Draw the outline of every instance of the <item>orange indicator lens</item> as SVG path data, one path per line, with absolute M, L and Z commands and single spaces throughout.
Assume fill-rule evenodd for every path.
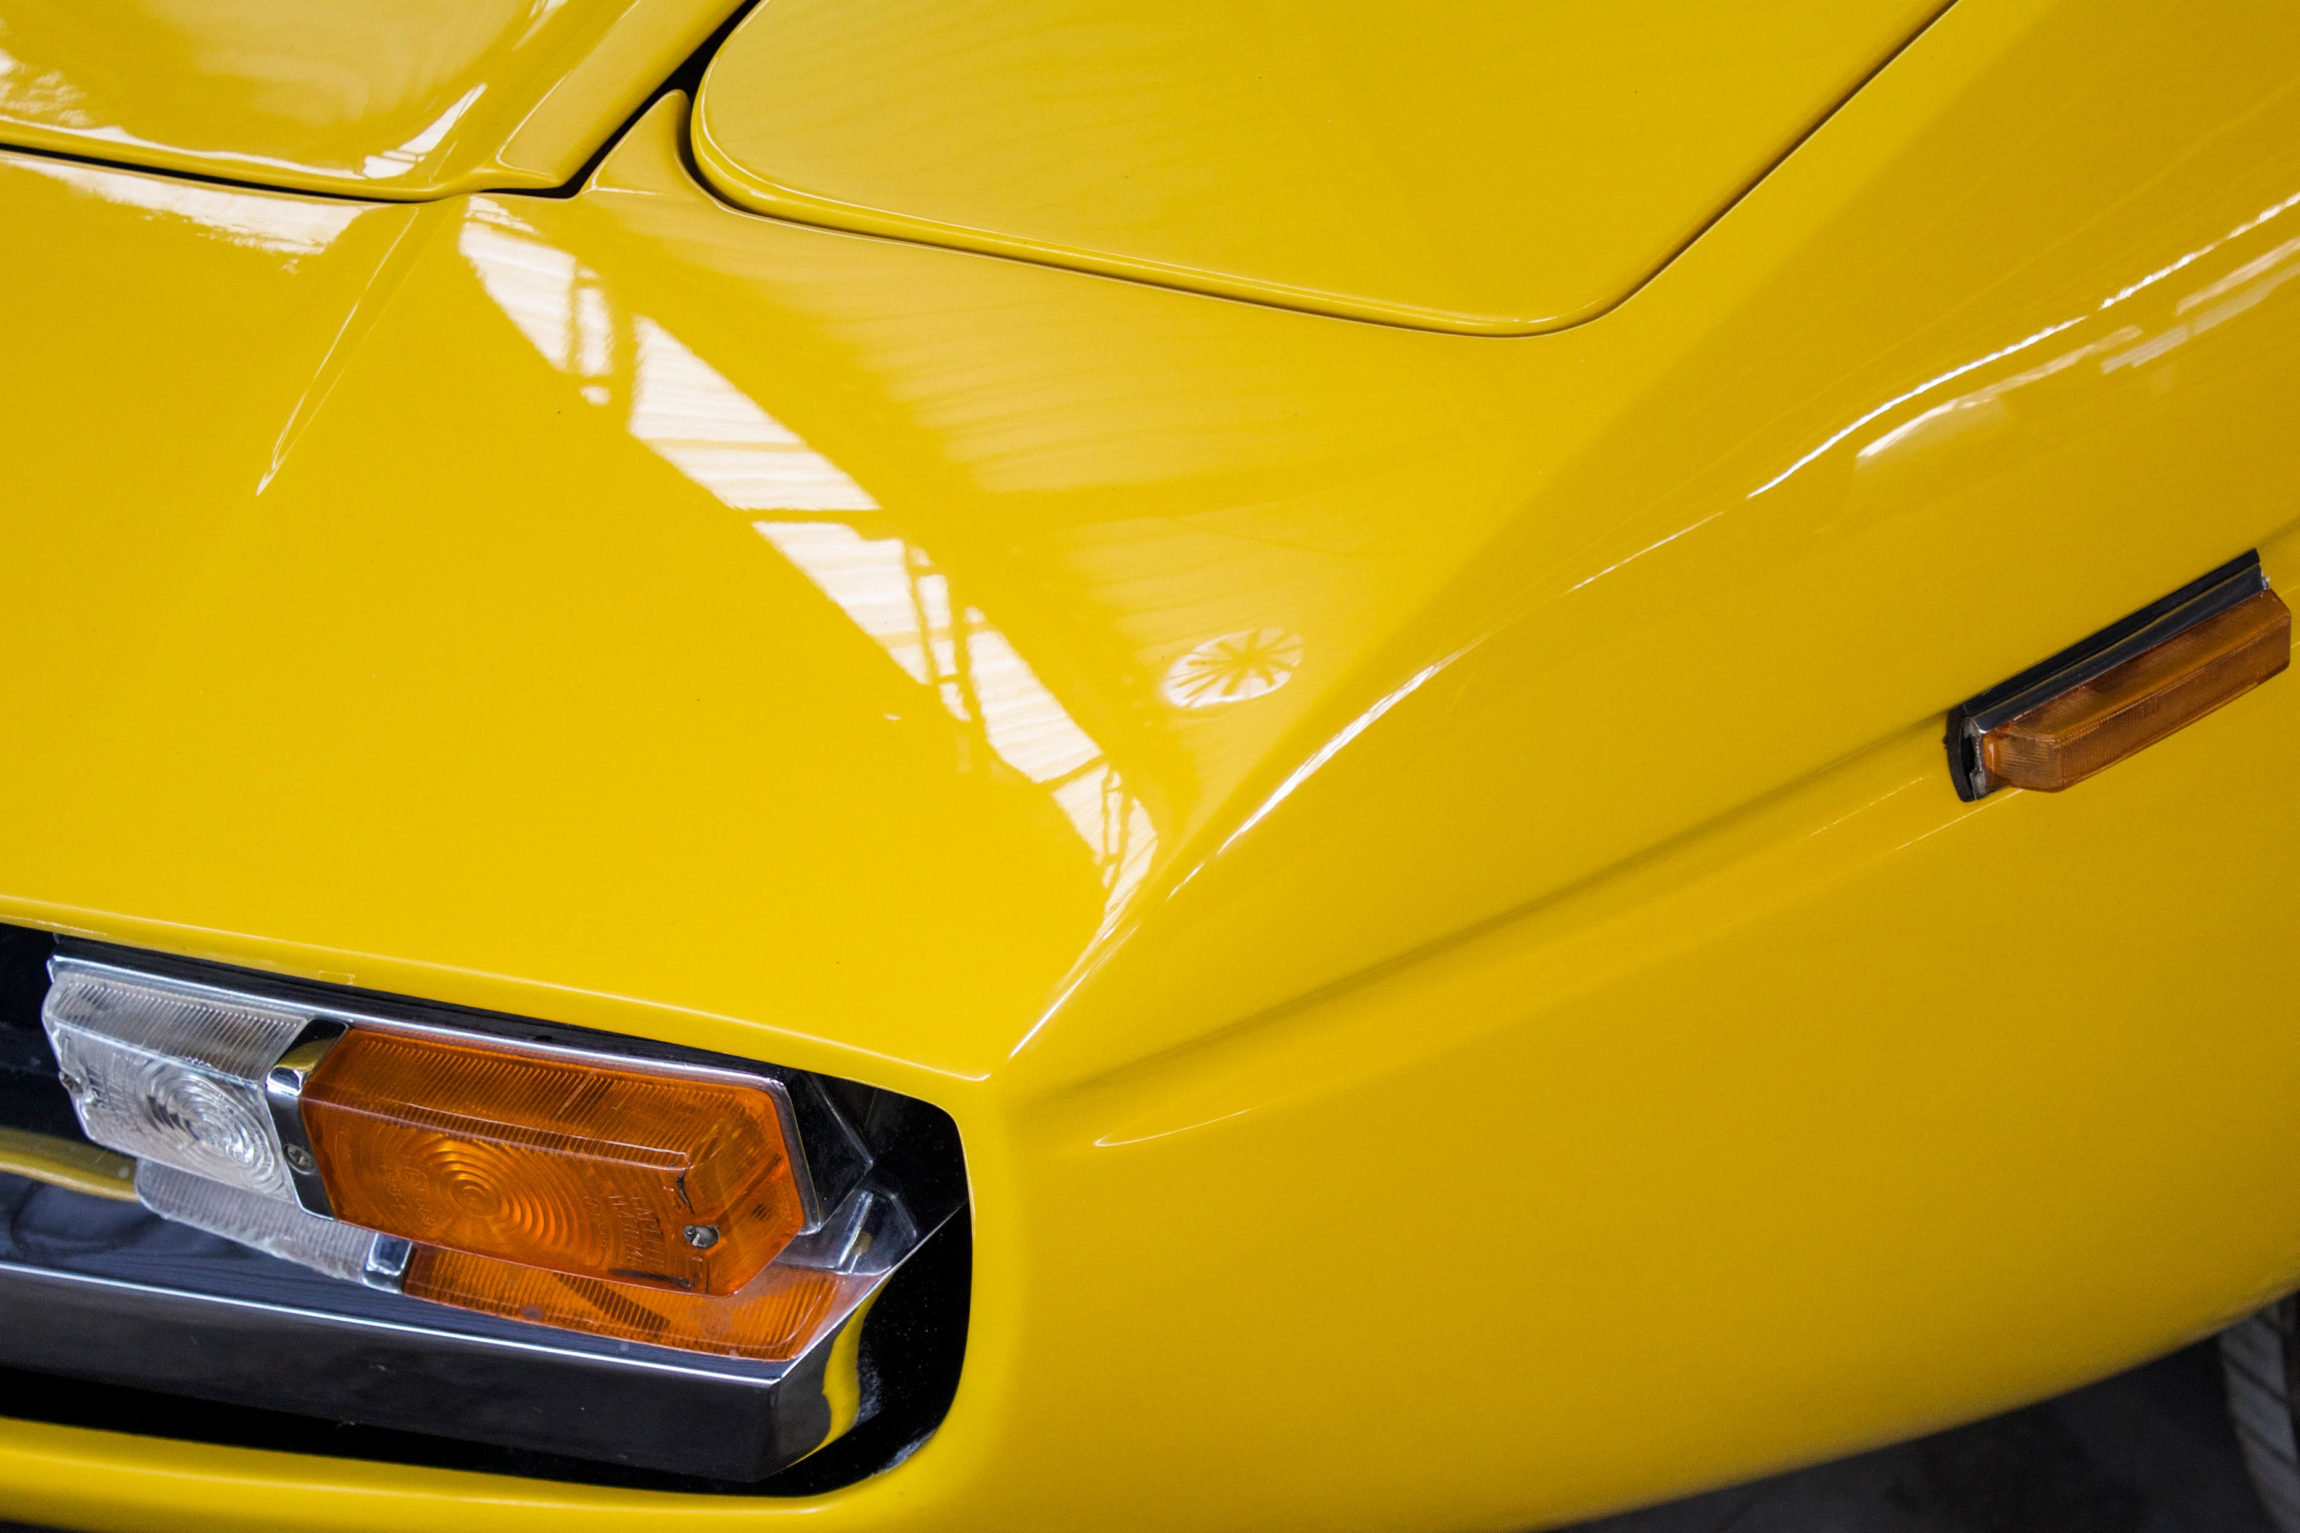
M 2285 669 L 2291 654 L 2290 613 L 2274 591 L 2263 591 L 1990 730 L 1980 741 L 1981 763 L 1992 778 L 2007 785 L 2049 791 L 2065 788 L 2171 734 Z
M 801 1355 L 820 1335 L 824 1326 L 870 1286 L 873 1279 L 813 1269 L 771 1265 L 735 1294 L 716 1297 L 566 1275 L 442 1250 L 420 1249 L 411 1255 L 403 1292 L 415 1297 L 514 1319 L 673 1348 L 767 1361 L 786 1361 Z
M 777 1101 L 764 1087 L 412 1035 L 355 1029 L 335 1043 L 303 1088 L 302 1117 L 335 1217 L 423 1245 L 627 1285 L 724 1296 L 754 1278 L 802 1228 L 804 1216 Z

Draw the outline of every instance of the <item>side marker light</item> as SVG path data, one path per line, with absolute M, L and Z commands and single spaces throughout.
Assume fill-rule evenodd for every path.
M 2268 585 L 2255 555 L 2248 555 L 1965 704 L 1951 714 L 1948 744 L 1953 778 L 1967 801 L 2007 786 L 2052 792 L 2065 789 L 2178 731 L 2289 667 L 2291 652 L 2291 613 Z
M 2054 792 L 2065 788 L 2162 739 L 2287 668 L 2291 650 L 2291 614 L 2275 592 L 2265 591 L 2005 722 L 1981 737 L 1982 764 L 1992 777 L 2013 786 Z

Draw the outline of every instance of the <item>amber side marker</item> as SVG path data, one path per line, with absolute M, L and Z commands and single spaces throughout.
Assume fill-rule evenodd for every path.
M 1960 706 L 1950 714 L 1947 747 L 1959 796 L 1971 801 L 2005 786 L 2058 792 L 2178 731 L 2287 668 L 2291 652 L 2291 613 L 2268 585 L 2255 554 L 2248 554 Z

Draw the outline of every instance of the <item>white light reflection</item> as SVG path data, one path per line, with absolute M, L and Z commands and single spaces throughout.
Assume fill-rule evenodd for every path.
M 2151 272 L 2102 301 L 2098 308 L 2104 311 L 2117 305 L 2210 254 L 2225 245 L 2300 204 L 2299 192 L 2264 209 L 2218 238 Z
M 477 198 L 462 228 L 458 247 L 490 297 L 549 365 L 575 379 L 583 399 L 603 409 L 625 399 L 624 426 L 631 436 L 732 510 L 772 513 L 751 526 L 993 756 L 1047 792 L 1088 847 L 1105 891 L 1102 931 L 1108 932 L 1148 872 L 1158 843 L 1151 815 L 1114 766 L 1012 643 L 978 608 L 954 599 L 949 580 L 918 545 L 898 536 L 868 536 L 834 515 L 879 512 L 870 494 L 652 317 L 631 314 L 622 324 L 601 277 L 499 204 Z
M 604 306 L 591 306 L 580 297 L 583 288 L 596 287 L 598 278 L 570 255 L 543 242 L 529 226 L 493 202 L 474 200 L 459 233 L 458 248 L 479 278 L 489 297 L 554 368 L 587 379 L 606 379 L 611 369 L 611 343 Z M 579 365 L 594 357 L 603 363 L 594 371 L 580 371 Z M 597 334 L 582 334 L 585 323 L 598 326 Z
M 2250 306 L 2278 286 L 2300 272 L 2300 268 L 2286 266 L 2296 254 L 2300 254 L 2300 239 L 2294 239 L 2239 267 L 2224 277 L 2183 297 L 2176 306 L 2175 313 L 2185 315 L 2201 306 L 2232 294 L 2236 295 L 2213 311 L 2217 314 L 2232 314 Z
M 367 208 L 355 203 L 303 198 L 178 181 L 68 162 L 24 157 L 10 162 L 15 168 L 40 175 L 107 202 L 190 223 L 201 232 L 231 244 L 296 257 L 320 253 L 332 245 Z
M 952 602 L 947 580 L 918 547 L 898 537 L 868 538 L 844 523 L 758 521 L 752 525 L 914 679 L 931 688 L 954 721 L 973 727 L 997 757 L 1033 782 L 1044 783 L 1094 857 L 1106 890 L 1106 924 L 1146 876 L 1157 842 L 1151 818 L 1100 750 L 1002 633 L 977 608 Z
M 957 671 L 946 580 L 914 559 L 910 544 L 895 538 L 866 538 L 849 525 L 836 522 L 757 522 L 752 525 L 919 684 L 955 690 Z M 945 705 L 958 718 L 972 717 L 959 693 L 945 692 Z
M 1421 668 L 1350 721 L 1282 781 L 1221 843 L 1213 855 L 1220 856 L 1262 821 L 1351 742 L 1468 651 L 1459 649 Z
M 396 148 L 366 157 L 361 173 L 369 179 L 384 180 L 398 178 L 419 167 L 436 149 L 456 124 L 484 94 L 487 85 L 482 83 L 473 86 L 423 129 Z
M 1254 1109 L 1248 1108 L 1237 1109 L 1214 1117 L 1171 1128 L 1154 1130 L 1150 1132 L 1128 1136 L 1106 1135 L 1093 1141 L 1094 1147 L 1101 1148 L 1127 1147 L 1209 1127 L 1245 1116 Z
M 610 300 L 597 273 L 542 240 L 530 226 L 493 202 L 476 202 L 459 236 L 459 247 L 498 306 L 552 366 L 577 378 L 585 401 L 603 407 L 612 400 L 619 342 L 632 353 L 627 430 L 732 510 L 869 511 L 878 507 L 859 485 L 763 410 L 658 322 L 639 314 L 619 336 Z
M 876 502 L 852 479 L 759 408 L 757 404 L 656 322 L 640 315 L 632 321 L 638 349 L 628 430 L 733 510 L 865 511 L 877 509 Z
M 1944 372 L 1881 404 L 1834 433 L 1775 477 L 1748 493 L 1747 499 L 1753 499 L 1771 490 L 1862 428 L 1898 407 L 1944 384 L 1994 362 L 2016 354 L 2082 322 L 2088 316 L 2079 316 L 2046 327 L 2016 342 Z
M 1775 488 L 1857 432 L 1897 408 L 1957 378 L 2018 353 L 2120 305 L 2300 205 L 2300 192 L 2267 206 L 2213 240 L 2148 273 L 2102 300 L 2091 313 L 2060 321 L 2011 344 L 1942 373 L 1890 399 L 1836 431 L 1773 478 L 1747 493 L 1752 500 Z M 2292 241 L 2182 299 L 2175 312 L 2181 314 L 2225 292 L 2241 289 L 2224 304 L 2176 324 L 2125 351 L 2100 357 L 2103 373 L 2148 362 L 2257 303 L 2297 272 L 2275 270 L 2300 249 L 2300 241 Z M 1997 387 L 1989 398 L 2088 356 L 2097 355 L 2142 333 L 2130 327 Z M 1970 394 L 1902 426 L 1860 450 L 1863 458 L 1907 437 L 1924 419 L 1939 418 L 1941 411 L 1978 399 Z
M 1721 508 L 1641 548 L 1584 578 L 1568 588 L 1568 594 L 1578 591 L 1635 561 L 1690 534 L 1726 513 Z
M 1196 710 L 1220 707 L 1265 696 L 1286 684 L 1301 662 L 1304 646 L 1301 636 L 1286 629 L 1268 627 L 1217 636 L 1196 645 L 1170 663 L 1162 682 L 1161 692 L 1174 706 Z
M 2125 326 L 2105 337 L 2059 354 L 2043 363 L 1936 405 L 1881 435 L 1858 450 L 1857 460 L 1865 462 L 1923 433 L 1926 429 L 1991 405 L 2013 391 L 2062 372 L 2095 355 L 2138 338 L 2143 333 L 2135 326 Z
M 1348 722 L 1296 768 L 1209 854 L 1172 885 L 1165 897 L 1170 900 L 1179 895 L 1196 877 L 1263 821 L 1292 794 L 1375 723 L 1475 647 L 1474 641 L 1419 669 Z M 1092 970 L 1082 965 L 1016 1044 L 1008 1057 L 1018 1056 L 1053 1019 Z
M 85 129 L 98 127 L 97 120 L 80 105 L 85 96 L 60 70 L 39 71 L 0 49 L 0 108 L 16 119 L 59 127 Z
M 2300 252 L 2300 240 L 2289 241 L 2182 298 L 2174 308 L 2179 322 L 2133 348 L 2102 359 L 2102 373 L 2142 365 L 2252 308 L 2300 272 L 2300 265 L 2287 264 Z

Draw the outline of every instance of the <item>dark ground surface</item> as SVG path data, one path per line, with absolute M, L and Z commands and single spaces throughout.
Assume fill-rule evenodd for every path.
M 2049 1402 L 1936 1436 L 1676 1503 L 1581 1525 L 1574 1533 L 2273 1533 L 2253 1497 L 2226 1415 L 2216 1352 L 2208 1343 Z M 39 1533 L 2 1522 L 0 1533 Z
M 2252 1493 L 2227 1416 L 2215 1345 L 2207 1343 L 2071 1394 L 1965 1428 L 1681 1502 L 1584 1524 L 1574 1533 L 2273 1533 Z

